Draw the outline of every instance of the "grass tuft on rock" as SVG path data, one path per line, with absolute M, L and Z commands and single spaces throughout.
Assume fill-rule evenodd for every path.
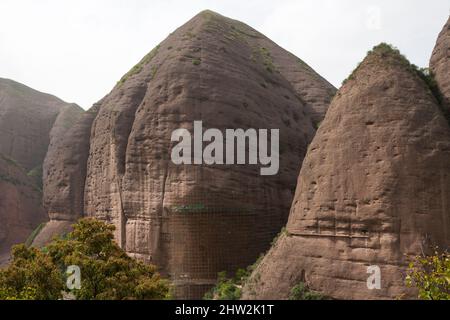
M 127 73 L 122 77 L 118 83 L 118 85 L 122 85 L 123 84 L 131 77 L 139 73 L 143 70 L 144 66 L 151 62 L 158 52 L 160 48 L 160 44 L 151 51 L 136 65 Z

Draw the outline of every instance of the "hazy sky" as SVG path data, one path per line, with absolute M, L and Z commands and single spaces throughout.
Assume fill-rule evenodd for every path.
M 323 76 L 338 87 L 372 46 L 382 41 L 394 44 L 414 63 L 420 66 L 427 66 L 436 39 L 450 13 L 450 0 L 289 0 L 283 1 L 239 0 L 208 1 L 204 0 L 166 0 L 162 1 L 140 0 L 0 0 L 0 77 L 13 79 L 41 91 L 53 94 L 69 102 L 75 102 L 86 109 L 109 92 L 120 78 L 148 52 L 178 27 L 202 10 L 210 9 L 247 23 L 308 63 Z

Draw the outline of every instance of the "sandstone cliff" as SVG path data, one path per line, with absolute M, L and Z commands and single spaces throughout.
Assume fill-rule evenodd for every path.
M 386 45 L 380 45 L 373 50 L 341 89 L 331 104 L 327 115 L 310 146 L 299 177 L 297 189 L 286 230 L 256 269 L 244 289 L 244 299 L 287 299 L 293 286 L 302 282 L 330 297 L 340 299 L 372 299 L 415 298 L 414 293 L 406 289 L 404 282 L 405 268 L 408 258 L 426 251 L 432 244 L 447 248 L 450 242 L 450 129 L 432 93 L 406 59 Z M 381 290 L 369 290 L 366 283 L 368 278 L 367 267 L 374 265 L 381 267 Z
M 36 246 L 42 246 L 49 242 L 55 236 L 61 235 L 70 231 L 71 225 L 75 223 L 79 218 L 83 216 L 84 210 L 83 206 L 84 200 L 84 187 L 86 178 L 87 162 L 89 151 L 91 128 L 93 122 L 98 112 L 98 106 L 94 105 L 91 109 L 83 113 L 72 127 L 64 133 L 56 134 L 55 132 L 55 137 L 60 136 L 59 140 L 55 141 L 50 147 L 45 160 L 43 173 L 44 189 L 43 203 L 48 213 L 50 220 L 32 243 Z
M 16 244 L 25 242 L 30 235 L 39 225 L 47 220 L 47 216 L 41 205 L 41 193 L 27 175 L 23 168 L 14 161 L 0 154 L 0 266 L 7 262 L 11 247 Z
M 11 245 L 20 242 L 24 242 L 35 228 L 47 218 L 41 203 L 42 174 L 44 158 L 48 150 L 52 150 L 58 144 L 64 132 L 69 129 L 82 113 L 82 109 L 74 104 L 68 104 L 53 96 L 39 92 L 16 82 L 5 79 L 0 79 L 0 154 L 4 154 L 0 160 L 0 263 L 3 263 L 8 256 Z
M 119 81 L 117 85 L 74 130 L 66 135 L 56 157 L 48 158 L 44 199 L 54 223 L 48 235 L 60 228 L 61 221 L 73 221 L 82 214 L 106 220 L 116 225 L 116 240 L 131 255 L 159 265 L 163 273 L 168 274 L 176 284 L 178 297 L 199 298 L 213 284 L 219 271 L 234 271 L 249 264 L 268 248 L 270 241 L 286 221 L 292 199 L 298 172 L 308 145 L 314 136 L 317 123 L 323 118 L 335 89 L 303 62 L 245 24 L 206 10 L 173 33 Z M 173 145 L 170 141 L 172 131 L 181 128 L 192 129 L 193 120 L 202 120 L 205 128 L 232 129 L 280 129 L 280 174 L 272 177 L 260 177 L 258 166 L 241 165 L 237 166 L 175 165 L 170 161 L 170 151 Z
M 35 169 L 40 171 L 50 143 L 50 133 L 54 125 L 68 128 L 82 111 L 81 108 L 74 104 L 69 104 L 53 96 L 39 92 L 14 81 L 0 78 L 0 153 L 15 160 L 28 171 Z
M 430 63 L 430 68 L 434 75 L 435 79 L 437 82 L 442 95 L 443 104 L 447 111 L 447 115 L 450 116 L 450 17 L 449 19 L 444 27 L 437 40 L 436 46 L 433 52 L 432 57 Z

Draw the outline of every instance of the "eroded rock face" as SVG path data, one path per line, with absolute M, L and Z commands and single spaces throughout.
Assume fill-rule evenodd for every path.
M 34 240 L 33 245 L 41 248 L 56 236 L 66 234 L 71 230 L 71 226 L 80 218 L 84 215 L 84 186 L 86 179 L 87 161 L 89 153 L 89 149 L 92 123 L 97 115 L 99 105 L 97 103 L 89 110 L 85 112 L 78 117 L 78 121 L 66 132 L 54 137 L 61 137 L 51 145 L 45 159 L 43 176 L 44 184 L 44 191 L 43 200 L 44 206 L 48 213 L 50 220 Z
M 294 55 L 286 51 L 271 41 L 265 40 L 260 42 L 262 47 L 267 48 L 273 58 L 276 68 L 286 80 L 288 80 L 297 93 L 299 98 L 307 107 L 311 109 L 310 113 L 313 120 L 314 127 L 317 128 L 325 116 L 332 99 L 336 93 L 336 88 L 318 74 L 309 66 L 303 61 Z
M 45 160 L 43 173 L 44 189 L 43 202 L 46 209 L 51 220 L 39 234 L 32 245 L 38 246 L 42 246 L 49 242 L 54 236 L 61 235 L 68 232 L 70 228 L 84 213 L 84 187 L 86 178 L 87 162 L 89 152 L 91 131 L 91 127 L 98 111 L 98 105 L 94 105 L 91 109 L 79 116 L 77 121 L 67 132 L 58 134 L 57 132 L 51 131 L 60 139 L 55 140 L 50 147 Z
M 437 40 L 436 46 L 433 52 L 432 57 L 430 63 L 430 67 L 433 73 L 438 84 L 440 90 L 443 96 L 443 100 L 444 107 L 446 107 L 450 115 L 450 17 L 449 19 L 444 27 Z
M 98 111 L 98 106 L 96 105 L 89 110 L 83 113 L 73 127 L 63 135 L 61 139 L 50 148 L 44 164 L 44 205 L 48 211 L 50 219 L 76 221 L 79 217 L 83 216 L 84 187 L 86 176 L 86 167 L 89 150 L 91 131 L 91 127 Z
M 7 157 L 0 155 L 0 266 L 8 262 L 10 250 L 13 245 L 25 242 L 32 232 L 43 222 L 47 221 L 47 215 L 41 205 L 41 193 L 26 174 L 23 168 Z
M 78 154 L 88 155 L 84 200 L 78 196 L 84 174 L 77 175 L 84 161 L 76 161 L 77 166 L 60 166 L 48 175 L 45 191 L 46 204 L 54 221 L 77 217 L 84 201 L 84 213 L 113 223 L 116 227 L 116 240 L 131 255 L 160 266 L 162 272 L 170 276 L 177 287 L 176 296 L 186 298 L 199 298 L 214 284 L 219 270 L 233 272 L 252 263 L 258 255 L 266 250 L 274 236 L 286 221 L 302 159 L 315 132 L 314 126 L 324 115 L 328 104 L 335 92 L 334 88 L 305 64 L 253 29 L 241 23 L 208 11 L 200 14 L 172 34 L 132 69 L 100 103 L 91 130 L 82 130 L 90 136 L 89 148 L 85 144 Z M 231 129 L 280 129 L 280 173 L 275 176 L 260 176 L 260 166 L 240 165 L 232 166 L 176 165 L 170 160 L 171 149 L 174 145 L 170 140 L 172 131 L 181 128 L 192 130 L 194 120 L 202 120 L 204 128 Z M 69 144 L 72 148 L 88 140 L 87 134 L 79 142 Z M 77 198 L 68 197 L 72 189 Z M 70 187 L 74 180 L 77 188 Z
M 42 165 L 50 143 L 50 133 L 55 124 L 60 123 L 57 119 L 61 120 L 61 126 L 70 126 L 72 122 L 70 120 L 78 114 L 82 112 L 81 108 L 74 104 L 69 104 L 53 96 L 39 92 L 14 81 L 0 78 L 0 153 L 14 159 L 28 171 L 35 169 L 42 170 Z
M 281 72 L 294 63 L 293 68 L 311 71 L 277 46 L 276 54 L 269 49 L 276 46 L 262 35 L 245 25 L 209 12 L 199 15 L 179 29 L 152 52 L 142 70 L 124 80 L 103 101 L 93 126 L 85 193 L 85 214 L 110 221 L 116 225 L 118 242 L 132 255 L 160 266 L 163 272 L 169 275 L 177 286 L 177 296 L 197 299 L 213 284 L 220 270 L 234 271 L 238 268 L 250 264 L 264 251 L 287 217 L 295 183 L 295 177 L 307 148 L 315 132 L 312 119 L 312 107 L 302 102 L 300 90 L 296 90 Z M 180 127 L 192 130 L 193 120 L 202 120 L 205 128 L 281 129 L 280 136 L 281 145 L 280 174 L 273 177 L 260 177 L 258 166 L 176 166 L 170 160 L 172 132 Z M 319 93 L 326 86 L 329 100 L 333 88 L 315 74 L 310 83 L 322 81 Z M 285 59 L 276 59 L 284 54 Z M 321 107 L 324 100 L 319 98 Z
M 287 299 L 292 288 L 301 282 L 306 282 L 311 288 L 335 299 L 392 299 L 398 297 L 411 298 L 418 297 L 404 285 L 404 277 L 408 258 L 426 252 L 432 244 L 446 249 L 450 242 L 450 129 L 433 95 L 426 85 L 409 66 L 408 62 L 396 52 L 380 46 L 366 58 L 355 74 L 338 93 L 309 149 L 301 170 L 296 193 L 286 231 L 267 254 L 244 288 L 244 299 Z M 367 267 L 373 265 L 381 267 L 381 290 L 367 290 Z

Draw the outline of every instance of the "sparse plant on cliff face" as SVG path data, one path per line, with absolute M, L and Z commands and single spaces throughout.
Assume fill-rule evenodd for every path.
M 160 45 L 158 45 L 151 51 L 136 65 L 126 74 L 124 75 L 118 83 L 118 85 L 122 85 L 127 80 L 131 77 L 139 73 L 143 70 L 144 66 L 151 62 L 152 60 L 157 54 L 160 48 Z
M 272 247 L 276 245 L 277 241 L 283 236 L 287 236 L 289 234 L 286 228 L 284 226 L 282 229 L 272 241 L 271 244 Z
M 289 300 L 324 300 L 324 297 L 320 293 L 310 290 L 306 284 L 302 282 L 292 288 L 289 298 Z
M 30 247 L 33 243 L 38 234 L 41 232 L 44 227 L 45 227 L 46 223 L 41 223 L 40 225 L 35 228 L 26 241 L 25 244 L 26 247 Z
M 42 166 L 37 166 L 39 167 L 36 167 L 27 173 L 27 176 L 31 178 L 32 178 L 39 190 L 42 190 L 43 186 L 43 179 L 42 174 L 43 176 Z
M 82 219 L 74 226 L 74 230 L 64 238 L 56 239 L 44 249 L 28 248 L 24 245 L 16 246 L 13 250 L 13 261 L 7 269 L 0 271 L 0 299 L 38 299 L 42 300 L 63 299 L 63 291 L 68 291 L 64 284 L 65 280 L 65 272 L 68 266 L 79 266 L 81 273 L 81 287 L 71 292 L 77 299 L 89 300 L 164 299 L 169 298 L 170 287 L 166 280 L 161 279 L 154 266 L 147 265 L 129 257 L 114 241 L 113 231 L 115 227 L 94 219 Z
M 409 287 L 413 287 L 419 289 L 419 298 L 425 300 L 450 300 L 450 255 L 448 252 L 440 253 L 436 250 L 434 255 L 417 257 L 409 264 L 408 273 L 406 279 L 406 283 Z

